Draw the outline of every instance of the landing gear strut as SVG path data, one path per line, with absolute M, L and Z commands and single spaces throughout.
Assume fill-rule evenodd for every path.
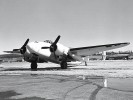
M 85 60 L 85 66 L 87 66 L 87 62 Z
M 61 69 L 67 69 L 67 62 L 66 61 L 62 61 L 61 64 Z
M 61 69 L 67 69 L 67 55 L 64 54 L 62 58 L 62 60 L 60 64 L 61 65 Z
M 31 69 L 32 71 L 36 71 L 37 69 L 37 62 L 31 62 Z

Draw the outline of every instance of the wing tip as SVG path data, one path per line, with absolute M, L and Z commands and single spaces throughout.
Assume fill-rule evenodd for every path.
M 12 52 L 10 51 L 4 51 L 2 52 L 8 53 Z
M 117 43 L 113 45 L 118 46 L 119 46 L 123 47 L 129 45 L 131 43 L 129 42 L 124 42 L 122 43 Z
M 125 42 L 121 44 L 129 45 L 131 43 L 129 42 Z

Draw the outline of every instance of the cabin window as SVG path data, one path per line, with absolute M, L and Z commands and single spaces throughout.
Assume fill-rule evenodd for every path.
M 35 43 L 38 43 L 38 41 L 35 41 Z
M 52 44 L 53 42 L 50 40 L 45 40 L 44 42 Z

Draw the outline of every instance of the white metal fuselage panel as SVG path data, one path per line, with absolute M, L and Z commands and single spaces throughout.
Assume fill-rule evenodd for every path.
M 42 49 L 42 47 L 49 47 L 52 45 L 49 43 L 44 42 L 40 42 L 34 41 L 36 42 L 31 42 L 27 44 L 26 48 L 27 48 L 26 52 L 24 56 L 26 56 L 30 57 L 34 54 L 38 56 L 40 58 L 48 61 L 55 62 L 59 60 L 55 59 L 54 54 L 54 53 L 50 51 L 50 48 Z M 68 53 L 69 49 L 68 47 L 64 46 L 61 44 L 57 43 L 57 51 L 56 49 L 55 54 L 58 56 L 62 56 L 65 52 L 65 54 Z

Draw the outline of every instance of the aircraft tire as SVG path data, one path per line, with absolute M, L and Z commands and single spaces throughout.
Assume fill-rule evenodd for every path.
M 61 64 L 61 69 L 67 69 L 67 62 L 66 61 L 62 61 Z
M 87 66 L 87 62 L 85 60 L 85 66 Z
M 31 69 L 32 71 L 36 71 L 37 69 L 37 63 L 35 62 L 31 62 Z

